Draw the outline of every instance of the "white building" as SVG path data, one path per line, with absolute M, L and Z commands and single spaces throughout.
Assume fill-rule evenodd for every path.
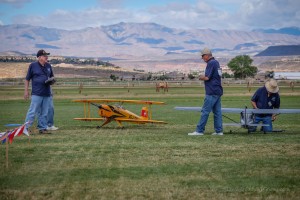
M 278 80 L 284 80 L 282 79 L 289 80 L 300 80 L 300 72 L 274 72 L 274 78 Z

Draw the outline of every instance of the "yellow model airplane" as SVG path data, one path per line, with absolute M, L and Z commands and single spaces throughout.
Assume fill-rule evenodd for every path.
M 123 127 L 122 122 L 127 122 L 139 124 L 151 123 L 166 124 L 166 122 L 162 121 L 152 120 L 152 116 L 151 105 L 164 105 L 164 102 L 151 101 L 131 100 L 124 100 L 104 99 L 89 99 L 85 100 L 73 100 L 73 102 L 80 102 L 84 104 L 84 118 L 74 118 L 74 120 L 91 121 L 97 121 L 104 120 L 104 122 L 101 126 L 97 126 L 97 128 L 100 128 L 114 120 L 120 127 Z M 126 109 L 120 105 L 109 105 L 105 103 L 112 103 L 110 102 L 124 103 L 143 104 L 147 106 L 142 107 L 141 114 L 140 116 Z M 99 108 L 98 113 L 101 118 L 91 118 L 90 105 L 91 104 Z M 102 103 L 98 104 L 95 103 Z

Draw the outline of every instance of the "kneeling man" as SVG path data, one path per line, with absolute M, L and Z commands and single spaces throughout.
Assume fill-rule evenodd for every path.
M 265 83 L 264 87 L 259 88 L 254 94 L 251 99 L 251 103 L 254 109 L 277 109 L 280 107 L 280 103 L 279 88 L 275 79 L 270 79 Z M 256 114 L 255 117 L 253 124 L 254 123 L 256 124 L 262 122 L 263 124 L 267 124 L 269 126 L 264 126 L 262 127 L 262 131 L 267 132 L 273 132 L 272 123 L 276 118 L 276 114 Z M 249 130 L 252 132 L 256 131 L 256 127 L 252 127 L 254 128 Z

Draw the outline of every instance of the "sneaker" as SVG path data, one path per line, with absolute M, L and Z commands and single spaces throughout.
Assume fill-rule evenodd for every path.
M 218 133 L 214 132 L 216 133 L 212 133 L 212 135 L 223 135 L 223 132 Z
M 50 127 L 47 127 L 48 132 L 49 130 L 52 131 L 58 130 L 58 127 L 55 127 L 54 125 Z
M 193 136 L 201 136 L 205 134 L 201 133 L 194 131 L 196 132 L 190 133 L 188 133 L 188 135 Z
M 51 134 L 51 132 L 49 132 L 45 129 L 41 130 L 39 130 L 39 134 Z

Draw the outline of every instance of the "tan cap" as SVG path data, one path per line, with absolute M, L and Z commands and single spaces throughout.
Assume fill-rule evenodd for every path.
M 210 56 L 212 53 L 210 49 L 205 47 L 201 52 L 201 56 L 209 54 Z
M 269 79 L 265 84 L 265 86 L 268 92 L 273 93 L 277 93 L 279 90 L 279 88 L 277 84 L 277 81 L 273 79 Z

